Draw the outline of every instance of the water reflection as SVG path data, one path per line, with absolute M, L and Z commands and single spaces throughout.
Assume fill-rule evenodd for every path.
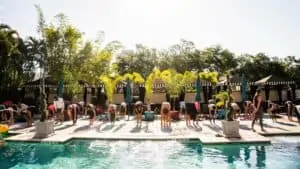
M 260 168 L 263 167 L 267 166 L 266 165 L 265 163 L 266 159 L 266 155 L 265 146 L 257 146 L 255 147 L 256 151 L 256 166 Z
M 249 162 L 251 151 L 249 147 L 250 146 L 246 146 L 244 149 L 244 159 L 245 165 L 249 168 L 251 168 L 251 163 Z
M 0 164 L 1 168 L 10 168 L 18 164 L 38 164 L 43 165 L 51 162 L 53 158 L 61 156 L 63 156 L 66 150 L 64 145 L 54 144 L 30 144 L 14 143 L 10 143 L 5 146 L 0 148 Z
M 228 164 L 228 167 L 231 168 L 237 168 L 235 162 L 236 161 L 241 161 L 241 149 L 242 147 L 234 145 L 223 145 L 221 146 L 220 146 L 216 149 L 220 150 L 221 154 L 224 156 L 224 160 L 225 160 L 224 164 Z
M 229 169 L 230 168 L 253 168 L 251 167 L 255 166 L 258 168 L 266 168 L 266 146 L 270 146 L 268 145 L 259 145 L 255 146 L 249 145 L 221 145 L 217 146 L 209 146 L 203 153 L 204 158 L 209 158 L 208 161 L 218 161 L 220 164 L 222 160 L 224 165 L 228 164 Z
M 108 168 L 112 169 L 117 168 L 141 168 L 145 169 L 149 168 L 153 169 L 184 168 L 189 169 L 214 168 L 219 169 L 224 168 L 236 168 L 240 169 L 249 168 L 268 168 L 277 169 L 284 166 L 293 169 L 299 167 L 296 163 L 300 160 L 298 153 L 297 144 L 292 144 L 254 145 L 222 145 L 204 146 L 197 141 L 196 142 L 186 141 L 182 142 L 174 141 L 83 141 L 78 140 L 65 144 L 31 144 L 11 143 L 4 147 L 0 148 L 0 168 L 35 168 L 30 166 L 34 164 L 40 168 L 58 168 L 62 167 L 67 168 Z M 272 158 L 268 158 L 267 153 L 272 154 Z M 267 164 L 273 164 L 269 167 Z

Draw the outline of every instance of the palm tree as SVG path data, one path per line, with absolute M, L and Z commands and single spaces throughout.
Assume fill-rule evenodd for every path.
M 14 66 L 16 65 L 13 65 L 16 58 L 14 58 L 19 52 L 18 47 L 19 43 L 18 39 L 19 37 L 17 32 L 11 29 L 8 25 L 0 24 L 0 82 L 2 89 L 3 89 L 7 88 L 10 83 L 11 85 Z
M 27 49 L 25 44 L 22 38 L 20 38 L 17 32 L 9 27 L 8 25 L 0 24 L 0 82 L 1 86 L 0 87 L 2 91 L 7 91 L 7 88 L 15 88 L 20 87 L 25 80 L 28 80 L 33 77 L 32 67 L 33 67 L 32 63 L 32 59 L 29 57 Z

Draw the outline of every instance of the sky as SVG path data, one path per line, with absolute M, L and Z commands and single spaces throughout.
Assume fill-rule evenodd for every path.
M 96 39 L 98 32 L 105 31 L 105 41 L 117 40 L 121 41 L 126 48 L 133 49 L 135 45 L 141 43 L 150 47 L 161 48 L 166 48 L 174 44 L 180 43 L 180 39 L 192 40 L 200 49 L 213 45 L 219 44 L 237 54 L 246 53 L 254 54 L 259 52 L 263 52 L 269 55 L 282 57 L 289 55 L 300 56 L 300 48 L 299 44 L 300 36 L 300 0 L 0 0 L 0 22 L 8 24 L 19 32 L 23 37 L 36 35 L 37 14 L 33 4 L 39 4 L 43 10 L 47 21 L 50 22 L 55 15 L 62 12 L 68 16 L 71 23 L 81 30 L 90 39 Z

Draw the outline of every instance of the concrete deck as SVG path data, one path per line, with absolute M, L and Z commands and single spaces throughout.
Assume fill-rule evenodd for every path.
M 285 116 L 284 116 L 276 122 L 272 122 L 269 118 L 264 120 L 265 132 L 261 132 L 257 123 L 255 127 L 258 132 L 252 132 L 251 127 L 251 121 L 246 121 L 244 120 L 240 121 L 240 132 L 241 138 L 237 139 L 222 137 L 222 130 L 221 121 L 217 121 L 216 125 L 212 125 L 207 121 L 200 121 L 199 126 L 189 127 L 185 126 L 185 121 L 172 122 L 172 125 L 170 129 L 162 129 L 159 120 L 156 120 L 152 122 L 142 122 L 142 127 L 136 127 L 136 120 L 125 121 L 127 120 L 122 120 L 118 121 L 113 125 L 109 122 L 96 121 L 96 123 L 91 128 L 88 124 L 88 120 L 80 119 L 74 127 L 71 122 L 65 122 L 55 127 L 55 134 L 45 139 L 40 139 L 34 138 L 35 131 L 34 127 L 26 128 L 22 128 L 22 126 L 15 127 L 9 132 L 16 135 L 4 139 L 7 141 L 38 142 L 46 142 L 63 143 L 72 139 L 91 139 L 114 140 L 181 140 L 194 139 L 199 140 L 204 144 L 218 144 L 241 143 L 270 143 L 270 139 L 264 136 L 279 135 L 300 134 L 300 125 L 296 122 L 289 122 Z

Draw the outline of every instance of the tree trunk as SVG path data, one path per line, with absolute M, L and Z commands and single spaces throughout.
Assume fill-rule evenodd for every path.
M 41 98 L 40 110 L 41 114 L 41 118 L 40 121 L 43 122 L 47 119 L 47 104 L 46 100 L 45 85 L 45 75 L 43 71 L 42 78 L 40 88 L 41 97 L 40 100 Z

